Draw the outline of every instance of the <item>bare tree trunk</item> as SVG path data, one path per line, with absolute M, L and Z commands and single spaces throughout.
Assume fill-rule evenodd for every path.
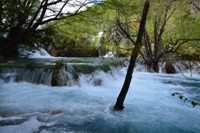
M 124 105 L 123 104 L 127 93 L 131 82 L 133 70 L 134 70 L 135 63 L 142 44 L 142 39 L 143 33 L 145 29 L 146 19 L 148 12 L 149 6 L 149 2 L 150 1 L 146 0 L 146 3 L 145 1 L 143 12 L 141 21 L 139 30 L 138 35 L 134 49 L 133 48 L 132 53 L 128 69 L 124 83 L 121 91 L 117 99 L 117 101 L 114 107 L 114 110 L 122 110 L 124 109 Z
M 157 61 L 153 63 L 153 70 L 158 73 L 159 71 L 159 66 Z

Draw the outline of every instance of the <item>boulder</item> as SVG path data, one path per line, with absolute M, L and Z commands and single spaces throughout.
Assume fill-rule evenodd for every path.
M 54 86 L 63 86 L 67 85 L 67 80 L 68 80 L 67 76 L 63 73 L 61 68 L 56 68 L 53 72 L 51 81 L 51 85 Z
M 75 84 L 79 84 L 78 83 L 77 81 L 79 77 L 78 76 L 78 75 L 72 67 L 67 65 L 62 65 L 64 66 L 56 67 L 52 74 L 51 85 L 54 86 L 71 86 Z
M 171 61 L 166 61 L 165 68 L 165 72 L 168 74 L 174 74 L 176 72 L 174 67 Z

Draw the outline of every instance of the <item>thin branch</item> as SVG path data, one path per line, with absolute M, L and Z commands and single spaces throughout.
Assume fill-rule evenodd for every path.
M 43 25 L 44 24 L 55 20 L 55 21 L 64 19 L 76 16 L 84 13 L 85 12 L 87 11 L 82 11 L 74 14 L 71 14 L 67 16 L 63 16 L 58 18 L 53 17 L 55 18 L 51 18 L 40 23 L 39 24 L 39 25 Z
M 145 58 L 145 56 L 140 49 L 139 53 L 142 57 L 146 63 L 149 62 L 147 58 Z
M 158 57 L 159 60 L 164 54 L 171 53 L 176 53 L 179 48 L 184 44 L 191 41 L 200 41 L 200 39 L 196 38 L 198 39 L 180 39 L 176 40 L 176 41 L 170 49 L 161 53 Z M 179 44 L 180 41 L 184 41 L 180 43 Z
M 148 33 L 147 32 L 145 28 L 144 36 L 144 40 L 145 42 L 144 43 L 147 55 L 149 57 L 152 59 L 153 55 L 153 50 L 152 52 L 151 44 Z
M 191 3 L 194 7 L 200 11 L 200 7 L 195 3 L 191 1 Z
M 131 42 L 135 45 L 136 43 L 132 38 L 128 32 L 121 26 L 121 21 L 120 23 L 119 19 L 116 18 L 115 22 L 116 20 L 116 23 L 123 32 Z
M 161 29 L 160 30 L 160 34 L 158 35 L 163 36 L 161 35 L 165 32 L 164 31 L 166 24 L 171 17 L 181 4 L 183 1 L 180 1 L 173 9 L 169 15 L 168 14 L 170 7 L 173 1 L 171 1 L 169 5 L 166 7 L 166 11 L 164 19 L 164 22 Z

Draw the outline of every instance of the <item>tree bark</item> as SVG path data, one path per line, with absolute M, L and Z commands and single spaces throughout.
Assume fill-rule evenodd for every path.
M 117 99 L 117 101 L 114 107 L 114 110 L 122 110 L 124 109 L 124 105 L 123 104 L 127 93 L 132 79 L 132 73 L 133 73 L 136 60 L 137 57 L 141 47 L 142 43 L 142 39 L 143 33 L 145 29 L 146 19 L 148 13 L 149 5 L 150 5 L 148 0 L 146 0 L 145 4 L 144 5 L 142 16 L 142 17 L 139 30 L 135 46 L 133 50 L 132 49 L 132 54 L 131 56 L 129 65 L 126 76 L 123 86 L 119 95 Z
M 159 66 L 157 61 L 153 63 L 153 70 L 158 73 L 159 71 Z

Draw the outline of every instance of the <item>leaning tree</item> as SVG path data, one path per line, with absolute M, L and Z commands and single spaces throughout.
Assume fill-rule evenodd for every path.
M 124 105 L 123 104 L 127 93 L 132 79 L 132 76 L 136 60 L 139 52 L 142 45 L 142 38 L 145 28 L 146 20 L 148 12 L 149 6 L 150 5 L 148 0 L 146 0 L 143 11 L 141 20 L 140 25 L 136 42 L 135 43 L 131 35 L 130 37 L 126 30 L 122 27 L 119 20 L 117 19 L 116 21 L 119 26 L 123 32 L 127 35 L 128 39 L 130 39 L 131 40 L 133 44 L 135 44 L 134 48 L 133 48 L 131 56 L 130 61 L 127 72 L 123 86 L 119 95 L 117 99 L 116 103 L 114 107 L 114 110 L 122 110 L 124 109 Z

